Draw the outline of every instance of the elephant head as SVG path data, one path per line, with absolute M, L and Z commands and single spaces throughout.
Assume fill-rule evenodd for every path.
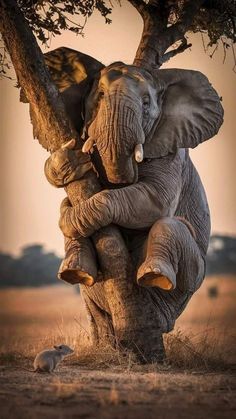
M 158 158 L 173 153 L 179 148 L 194 148 L 200 143 L 214 136 L 222 123 L 223 113 L 219 97 L 205 76 L 198 72 L 186 70 L 160 70 L 150 73 L 143 69 L 121 63 L 114 63 L 101 71 L 99 80 L 95 83 L 87 100 L 86 111 L 86 122 L 88 138 L 83 148 L 84 152 L 91 151 L 95 146 L 99 154 L 109 182 L 114 183 L 133 183 L 137 181 L 138 174 L 137 165 L 145 158 Z
M 161 111 L 162 98 L 164 91 L 164 86 L 162 82 L 154 81 L 153 77 L 146 70 L 131 66 L 119 62 L 111 65 L 101 71 L 99 79 L 95 83 L 86 103 L 85 127 L 88 138 L 85 143 L 82 150 L 85 152 L 91 151 L 95 145 L 99 155 L 108 181 L 112 183 L 133 183 L 137 181 L 138 177 L 138 172 L 137 163 L 143 161 L 143 146 L 155 122 L 158 121 Z
M 126 184 L 135 183 L 138 179 L 138 164 L 145 158 L 159 158 L 175 152 L 179 148 L 194 148 L 200 143 L 212 137 L 218 132 L 223 120 L 223 111 L 219 97 L 205 76 L 197 71 L 175 69 L 146 71 L 147 70 L 120 62 L 116 62 L 106 67 L 94 60 L 92 72 L 87 69 L 88 75 L 87 79 L 83 77 L 79 84 L 74 84 L 62 92 L 69 115 L 74 123 L 81 130 L 83 124 L 83 137 L 85 141 L 82 151 L 86 153 L 94 151 L 101 166 L 103 174 L 110 183 L 119 184 Z M 81 111 L 82 107 L 84 120 L 82 121 Z M 89 60 L 88 69 L 92 65 Z

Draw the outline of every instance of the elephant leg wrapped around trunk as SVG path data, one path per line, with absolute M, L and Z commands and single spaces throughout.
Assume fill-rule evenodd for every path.
M 189 291 L 193 292 L 197 290 L 203 280 L 205 272 L 205 264 L 195 240 L 194 231 L 191 225 L 183 219 L 166 217 L 157 221 L 152 227 L 149 233 L 146 251 L 145 260 L 138 269 L 137 278 L 138 284 L 142 286 L 158 287 L 165 290 L 170 290 L 175 289 L 177 285 L 183 291 Z
M 64 239 L 65 247 L 65 255 L 58 272 L 58 278 L 63 280 L 73 285 L 78 284 L 83 284 L 88 286 L 92 286 L 97 279 L 97 262 L 95 252 L 93 248 L 92 242 L 88 239 L 82 237 L 78 239 L 73 239 L 65 237 Z
M 141 265 L 137 268 L 137 281 L 140 286 L 147 287 L 152 294 L 153 300 L 159 309 L 159 321 L 162 332 L 168 332 L 172 330 L 176 320 L 183 311 L 193 294 L 200 286 L 204 278 L 205 272 L 205 261 L 194 238 L 194 231 L 189 223 L 185 220 L 178 217 L 171 218 L 166 217 L 159 220 L 152 226 L 147 239 L 140 252 Z
M 95 181 L 96 177 L 91 171 L 92 167 L 89 156 L 82 153 L 80 149 L 74 149 L 77 141 L 71 140 L 50 156 L 45 163 L 45 174 L 48 180 L 53 186 L 60 187 L 64 187 L 73 204 L 79 203 L 79 197 L 88 173 L 95 178 L 93 184 L 90 180 L 89 187 L 86 192 L 86 197 L 90 196 L 94 193 L 100 190 L 99 184 Z M 64 236 L 65 246 L 65 257 L 61 264 L 58 274 L 59 278 L 73 285 L 80 283 L 90 286 L 92 286 L 96 280 L 97 276 L 97 264 L 96 255 L 91 240 L 87 238 L 69 238 Z

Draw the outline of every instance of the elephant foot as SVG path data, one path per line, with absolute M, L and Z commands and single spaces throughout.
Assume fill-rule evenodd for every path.
M 58 273 L 58 278 L 63 280 L 73 285 L 78 284 L 83 284 L 91 287 L 96 282 L 97 274 L 97 267 L 95 254 L 92 248 L 91 242 L 87 239 L 82 238 L 78 240 L 74 239 L 66 239 L 65 244 L 65 250 L 66 252 L 65 257 L 60 266 Z
M 166 263 L 165 261 L 161 260 L 146 259 L 143 264 L 139 268 L 137 274 L 137 281 L 138 285 L 145 287 L 157 287 L 164 290 L 173 290 L 176 286 L 176 275 L 170 263 Z
M 88 274 L 88 273 L 81 270 L 83 269 L 79 266 L 73 268 L 69 267 L 68 267 L 67 263 L 64 259 L 58 271 L 58 278 L 63 280 L 71 284 L 72 285 L 81 284 L 85 285 L 90 286 L 94 285 L 95 281 L 93 276 Z

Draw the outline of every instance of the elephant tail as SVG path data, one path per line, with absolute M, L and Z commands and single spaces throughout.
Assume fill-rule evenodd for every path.
M 194 228 L 190 222 L 185 219 L 186 218 L 179 216 L 174 217 L 181 222 L 186 225 L 186 226 L 190 232 L 193 238 L 196 240 L 196 233 Z

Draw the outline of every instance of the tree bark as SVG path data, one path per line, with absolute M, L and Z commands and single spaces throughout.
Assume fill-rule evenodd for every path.
M 143 363 L 162 359 L 164 351 L 163 347 L 162 334 L 159 323 L 160 314 L 148 290 L 139 288 L 134 281 L 134 269 L 129 254 L 119 230 L 114 226 L 110 226 L 97 232 L 93 237 L 93 242 L 96 249 L 100 269 L 102 273 L 99 282 L 92 287 L 81 286 L 91 323 L 91 330 L 93 341 L 97 343 L 111 342 L 123 347 L 132 349 Z M 5 43 L 9 52 L 20 84 L 30 104 L 32 120 L 35 134 L 43 145 L 47 144 L 48 148 L 51 152 L 57 150 L 62 144 L 75 137 L 76 134 L 65 113 L 64 105 L 56 88 L 52 82 L 45 66 L 42 54 L 31 31 L 17 5 L 16 0 L 0 0 L 0 29 Z M 84 180 L 71 183 L 66 189 L 72 204 L 87 198 L 99 190 L 100 186 L 94 173 L 90 170 Z
M 194 17 L 201 6 L 204 0 L 186 1 L 183 4 L 181 14 L 178 19 L 174 24 L 169 25 L 169 19 L 171 11 L 171 4 L 164 0 L 150 0 L 147 5 L 143 0 L 128 0 L 135 7 L 142 17 L 144 26 L 141 38 L 134 61 L 134 65 L 150 69 L 154 68 L 158 69 L 161 65 L 172 57 L 183 52 L 192 46 L 186 41 L 185 34 L 191 26 Z M 177 42 L 181 43 L 177 46 L 172 46 Z M 168 50 L 171 46 L 172 50 Z

